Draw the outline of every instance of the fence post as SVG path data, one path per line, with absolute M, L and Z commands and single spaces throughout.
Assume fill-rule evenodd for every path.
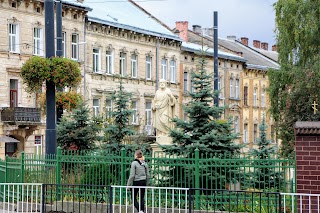
M 56 161 L 56 186 L 57 200 L 60 200 L 60 192 L 61 176 L 61 159 L 62 151 L 60 147 L 57 147 Z
M 199 150 L 197 147 L 195 150 L 195 189 L 196 187 L 195 192 L 196 209 L 197 210 L 201 209 L 200 208 L 199 204 L 200 198 L 200 189 L 199 191 L 200 185 L 200 181 L 199 164 Z
M 24 183 L 24 171 L 25 167 L 24 169 L 25 161 L 24 163 L 25 159 L 25 154 L 23 150 L 21 153 L 21 175 L 20 173 L 21 177 L 21 183 Z
M 113 195 L 112 192 L 113 194 L 112 187 L 113 186 L 109 186 L 109 213 L 113 213 Z M 118 207 L 121 208 L 121 206 Z
M 126 151 L 124 147 L 122 148 L 121 149 L 121 186 L 125 186 L 126 185 L 125 180 L 125 151 Z
M 279 197 L 279 202 L 278 200 L 279 204 L 279 213 L 282 213 L 282 198 L 281 193 L 278 193 Z

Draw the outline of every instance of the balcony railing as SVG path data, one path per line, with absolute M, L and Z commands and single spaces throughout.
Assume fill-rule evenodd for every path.
M 32 122 L 32 123 L 41 121 L 41 114 L 39 109 L 37 108 L 17 107 L 9 108 L 11 107 L 3 107 L 1 113 L 1 121 L 4 122 Z

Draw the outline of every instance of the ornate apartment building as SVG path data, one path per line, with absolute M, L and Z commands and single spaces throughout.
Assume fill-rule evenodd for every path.
M 179 107 L 176 113 L 181 117 L 185 117 L 181 106 L 188 101 L 187 91 L 192 90 L 191 71 L 196 68 L 197 54 L 201 48 L 205 47 L 208 60 L 208 71 L 213 70 L 213 59 L 212 38 L 201 35 L 202 30 L 200 26 L 195 26 L 193 30 L 188 30 L 188 22 L 177 22 L 175 31 L 173 31 L 131 0 L 118 2 L 87 0 L 81 3 L 74 0 L 63 0 L 63 56 L 79 62 L 83 78 L 78 90 L 83 96 L 86 102 L 92 110 L 93 115 L 102 115 L 108 118 L 114 106 L 111 99 L 111 95 L 118 87 L 121 80 L 125 90 L 132 93 L 131 105 L 134 111 L 130 122 L 138 131 L 153 135 L 151 103 L 160 79 L 166 79 L 169 83 L 169 87 L 177 98 Z M 7 155 L 18 155 L 22 152 L 40 154 L 44 153 L 45 121 L 37 107 L 36 95 L 27 93 L 19 74 L 22 65 L 32 55 L 45 56 L 44 15 L 44 1 L 29 1 L 1 0 L 0 5 L 0 95 L 1 118 L 0 127 L 0 159 Z M 236 40 L 219 39 L 219 73 L 220 105 L 228 105 L 224 116 L 233 118 L 235 131 L 241 134 L 237 142 L 252 144 L 257 136 L 257 126 L 261 120 L 262 115 L 267 114 L 268 100 L 265 90 L 268 84 L 268 80 L 265 74 L 268 67 L 277 68 L 278 64 L 266 56 L 268 52 L 252 48 Z M 267 122 L 271 122 L 269 116 Z
M 169 86 L 175 96 L 178 97 L 180 86 L 180 75 L 179 71 L 181 39 L 160 22 L 132 1 L 125 1 L 117 3 L 99 2 L 88 0 L 82 3 L 71 0 L 63 1 L 63 56 L 79 62 L 83 78 L 79 90 L 92 110 L 93 115 L 100 114 L 108 118 L 113 108 L 111 95 L 118 87 L 121 80 L 126 91 L 134 94 L 131 101 L 134 112 L 130 123 L 138 130 L 153 134 L 151 103 L 158 85 L 158 80 L 163 78 L 169 82 Z M 27 93 L 19 75 L 21 67 L 28 58 L 34 55 L 45 56 L 44 15 L 44 1 L 0 1 L 0 24 L 1 28 L 0 63 L 1 116 L 0 129 L 0 157 L 18 155 L 23 151 L 27 153 L 33 153 L 40 154 L 44 152 L 45 130 L 45 120 L 37 108 L 36 95 Z
M 37 108 L 36 98 L 35 94 L 30 94 L 26 92 L 20 74 L 21 67 L 28 58 L 34 55 L 41 56 L 45 56 L 45 40 L 44 5 L 43 1 L 12 1 L 4 0 L 0 2 L 0 68 L 0 103 L 1 111 L 0 134 L 0 157 L 3 159 L 5 155 L 18 155 L 23 150 L 27 153 L 42 153 L 44 149 L 43 145 L 45 124 L 40 112 Z M 78 41 L 84 41 L 84 21 L 89 8 L 79 4 L 67 1 L 63 5 L 63 21 L 65 56 L 81 61 L 84 56 Z
M 227 50 L 219 46 L 218 49 L 218 87 L 220 91 L 219 98 L 219 105 L 222 106 L 227 105 L 230 107 L 225 110 L 224 116 L 225 118 L 234 120 L 234 130 L 236 133 L 240 133 L 240 122 L 242 119 L 242 115 L 240 106 L 241 102 L 240 91 L 242 81 L 241 80 L 241 74 L 243 71 L 247 60 L 233 51 Z M 207 57 L 207 71 L 213 74 L 214 71 L 213 66 L 213 54 L 212 41 L 202 35 L 202 33 L 198 32 L 197 25 L 195 30 L 189 30 L 187 20 L 182 22 L 176 22 L 176 26 L 174 30 L 184 41 L 181 46 L 181 64 L 182 64 L 180 72 L 183 73 L 184 79 L 181 91 L 186 91 L 188 87 L 190 75 L 190 71 L 196 67 L 198 54 L 202 48 Z M 184 102 L 188 102 L 188 97 L 184 94 L 180 97 Z M 237 142 L 241 142 L 239 137 Z
M 269 68 L 279 69 L 279 65 L 277 62 L 277 54 L 275 46 L 272 47 L 272 51 L 268 50 L 268 44 L 264 42 L 260 43 L 260 41 L 254 40 L 252 47 L 248 43 L 248 38 L 243 37 L 239 42 L 235 36 L 230 36 L 226 39 L 222 38 L 218 38 L 218 50 L 219 64 L 218 68 L 219 76 L 218 87 L 221 92 L 219 98 L 219 104 L 228 106 L 225 112 L 225 118 L 233 118 L 234 127 L 234 131 L 241 134 L 237 142 L 246 145 L 243 150 L 245 152 L 254 147 L 259 136 L 259 125 L 262 121 L 262 117 L 265 116 L 268 127 L 267 133 L 269 138 L 276 142 L 272 119 L 268 113 L 269 102 L 266 90 L 268 83 L 267 72 Z M 186 43 L 182 42 L 182 56 L 184 53 L 185 46 L 193 46 L 198 45 L 200 48 L 203 44 L 207 50 L 209 62 L 208 70 L 213 70 L 212 48 L 213 46 L 213 28 L 202 28 L 198 25 L 193 25 L 191 31 L 188 26 L 188 22 L 184 21 L 182 22 L 176 22 L 176 26 L 174 30 Z M 194 62 L 187 66 L 195 66 Z M 183 56 L 181 60 L 183 63 Z
M 94 9 L 88 13 L 88 20 L 86 24 L 86 63 L 84 79 L 84 95 L 86 100 L 92 104 L 94 114 L 102 114 L 108 118 L 113 107 L 111 95 L 118 87 L 120 81 L 122 81 L 126 91 L 133 94 L 131 102 L 134 112 L 130 123 L 135 126 L 138 131 L 144 131 L 149 135 L 153 134 L 151 103 L 155 93 L 159 79 L 166 79 L 169 83 L 169 87 L 177 98 L 179 94 L 180 76 L 178 67 L 180 66 L 180 50 L 181 40 L 166 27 L 136 4 L 130 1 L 126 2 L 110 3 L 97 3 L 93 0 L 89 0 L 85 2 Z M 108 13 L 100 9 L 102 8 L 108 8 Z

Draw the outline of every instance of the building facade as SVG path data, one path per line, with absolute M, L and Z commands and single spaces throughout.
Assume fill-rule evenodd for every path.
M 0 157 L 3 159 L 5 155 L 12 156 L 19 156 L 22 150 L 28 153 L 42 154 L 44 151 L 45 119 L 41 117 L 41 113 L 38 108 L 36 95 L 26 92 L 25 87 L 20 76 L 20 70 L 24 62 L 32 56 L 45 56 L 45 38 L 44 5 L 43 1 L 7 1 L 5 0 L 0 2 L 0 25 L 1 29 L 0 38 L 1 43 L 0 48 L 0 97 L 1 111 L 0 134 Z M 83 56 L 78 43 L 75 48 L 74 42 L 75 40 L 79 41 L 83 40 L 83 24 L 88 8 L 71 3 L 64 2 L 63 9 L 64 53 L 66 57 L 77 57 L 80 61 Z
M 192 90 L 191 72 L 196 69 L 197 60 L 199 51 L 204 47 L 208 61 L 207 71 L 213 71 L 213 53 L 212 30 L 205 30 L 198 26 L 193 26 L 193 30 L 189 30 L 188 22 L 177 22 L 176 27 L 173 31 L 131 0 L 114 3 L 89 0 L 83 2 L 69 1 L 63 1 L 63 56 L 78 62 L 81 68 L 82 80 L 78 90 L 83 96 L 85 101 L 92 110 L 92 115 L 101 115 L 108 119 L 114 107 L 111 96 L 122 81 L 125 91 L 132 93 L 131 106 L 134 111 L 130 123 L 136 131 L 143 132 L 149 135 L 154 135 L 152 120 L 152 102 L 160 79 L 167 79 L 169 87 L 178 101 L 176 114 L 181 118 L 185 117 L 181 106 L 189 101 L 187 93 Z M 0 4 L 0 74 L 0 97 L 1 111 L 0 134 L 0 156 L 3 160 L 5 155 L 18 156 L 23 151 L 27 153 L 43 154 L 45 149 L 45 120 L 38 108 L 38 101 L 37 96 L 26 92 L 20 74 L 20 70 L 24 62 L 33 55 L 45 57 L 44 10 L 44 1 L 14 1 L 2 0 Z M 266 92 L 268 81 L 266 74 L 268 68 L 277 68 L 278 64 L 273 60 L 274 52 L 270 55 L 268 51 L 250 47 L 244 40 L 238 41 L 234 39 L 219 39 L 219 73 L 218 86 L 220 91 L 219 104 L 229 106 L 225 111 L 224 118 L 231 118 L 234 123 L 234 130 L 241 136 L 237 139 L 239 143 L 247 144 L 249 148 L 253 146 L 258 136 L 258 128 L 262 116 L 266 115 L 269 126 L 268 134 L 272 135 L 272 122 L 267 113 L 268 105 L 268 98 Z

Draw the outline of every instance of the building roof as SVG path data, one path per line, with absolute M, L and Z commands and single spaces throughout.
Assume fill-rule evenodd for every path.
M 85 5 L 93 9 L 88 14 L 88 20 L 90 21 L 121 28 L 128 30 L 131 30 L 136 32 L 150 35 L 160 37 L 181 41 L 179 37 L 173 33 L 163 24 L 158 20 L 135 3 L 129 0 L 117 1 L 91 0 L 85 0 Z
M 240 42 L 236 40 L 226 39 L 222 38 L 218 38 L 219 45 L 236 52 L 242 53 L 243 58 L 247 59 L 247 66 L 248 68 L 265 70 L 269 68 L 274 68 L 278 69 L 279 68 L 279 64 L 273 60 L 265 56 L 258 51 L 255 50 L 250 47 L 244 45 Z
M 62 3 L 68 5 L 76 7 L 80 8 L 78 7 L 82 8 L 87 11 L 91 11 L 92 9 L 86 5 L 75 0 L 61 0 Z
M 182 42 L 181 49 L 181 50 L 186 51 L 196 52 L 198 53 L 202 51 L 202 50 L 205 51 L 205 54 L 211 56 L 213 56 L 214 52 L 213 48 L 207 47 L 209 46 L 204 46 L 193 43 L 186 42 Z M 244 62 L 248 61 L 246 59 L 240 56 L 222 51 L 220 50 L 218 50 L 218 57 L 221 58 L 238 61 Z
M 278 60 L 278 53 L 277 51 L 273 51 L 267 50 L 261 48 L 249 47 L 251 48 L 256 51 L 257 51 L 263 55 L 275 61 L 276 63 Z

